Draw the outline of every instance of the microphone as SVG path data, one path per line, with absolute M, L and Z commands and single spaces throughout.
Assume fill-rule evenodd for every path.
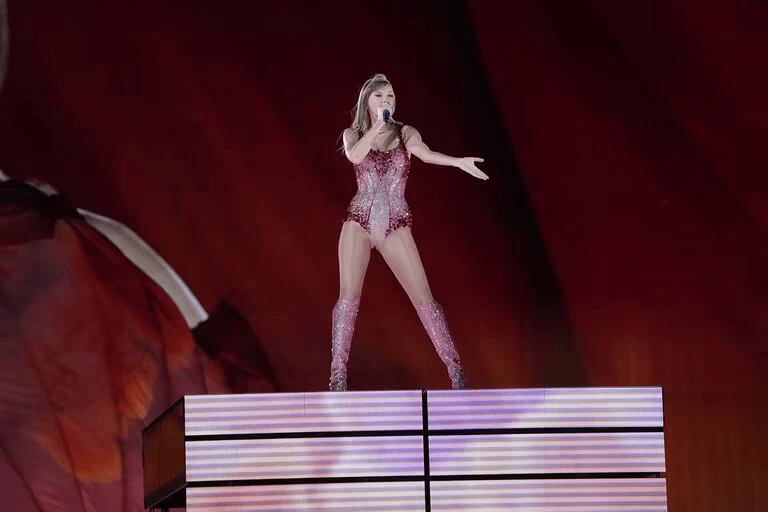
M 384 122 L 387 123 L 390 121 L 391 117 L 390 110 L 385 108 L 382 113 Z

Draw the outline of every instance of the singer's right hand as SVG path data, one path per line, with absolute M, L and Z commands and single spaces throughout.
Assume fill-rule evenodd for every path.
M 386 123 L 389 119 L 384 119 L 384 111 L 389 111 L 389 115 L 391 118 L 392 106 L 388 101 L 383 101 L 377 109 L 378 118 L 383 119 Z
M 379 132 L 383 129 L 386 124 L 383 117 L 383 111 L 385 110 L 382 106 L 377 109 L 377 118 L 373 124 L 372 128 Z

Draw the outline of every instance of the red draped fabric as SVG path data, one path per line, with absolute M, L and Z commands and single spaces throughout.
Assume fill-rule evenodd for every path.
M 0 184 L 0 412 L 0 489 L 4 509 L 17 511 L 140 510 L 142 505 L 140 429 L 183 394 L 227 390 L 220 377 L 221 371 L 198 350 L 184 321 L 174 304 L 151 280 L 129 262 L 115 247 L 87 224 L 62 200 L 47 197 L 29 185 L 12 181 Z

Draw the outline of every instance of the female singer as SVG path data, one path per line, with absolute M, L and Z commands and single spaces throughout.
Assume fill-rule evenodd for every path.
M 424 162 L 455 167 L 477 178 L 485 180 L 489 177 L 474 165 L 484 159 L 469 157 L 452 157 L 430 150 L 416 129 L 393 119 L 396 101 L 392 85 L 383 74 L 377 74 L 363 84 L 353 115 L 352 126 L 343 132 L 345 155 L 355 168 L 358 191 L 349 206 L 342 226 L 339 245 L 340 292 L 332 313 L 332 356 L 330 386 L 331 391 L 342 391 L 347 389 L 347 363 L 365 275 L 372 246 L 378 250 L 406 292 L 448 372 L 453 389 L 464 389 L 466 385 L 463 369 L 442 309 L 432 296 L 411 230 L 412 216 L 404 196 L 412 154 Z

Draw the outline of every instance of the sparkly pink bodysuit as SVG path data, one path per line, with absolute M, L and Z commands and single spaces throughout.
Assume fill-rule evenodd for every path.
M 405 189 L 410 167 L 410 158 L 402 139 L 402 124 L 398 128 L 398 145 L 390 150 L 382 151 L 371 149 L 361 162 L 354 165 L 358 189 L 348 208 L 344 221 L 355 221 L 368 232 L 373 245 L 378 249 L 390 233 L 401 227 L 412 225 L 412 215 L 404 197 Z

